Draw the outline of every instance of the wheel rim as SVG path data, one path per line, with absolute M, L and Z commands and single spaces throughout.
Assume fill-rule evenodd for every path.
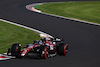
M 18 52 L 18 45 L 16 48 L 16 52 Z
M 67 46 L 65 46 L 64 49 L 64 53 L 65 57 L 67 55 L 66 52 L 67 54 L 66 50 Z
M 47 54 L 48 51 L 46 47 L 45 52 L 45 59 L 47 59 L 48 53 Z

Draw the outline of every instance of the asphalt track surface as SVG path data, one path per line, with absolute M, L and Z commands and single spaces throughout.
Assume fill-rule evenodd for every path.
M 65 42 L 67 42 L 69 45 L 69 52 L 67 56 L 57 56 L 52 58 L 44 59 L 24 58 L 26 59 L 13 59 L 5 61 L 0 61 L 0 67 L 34 67 L 32 66 L 37 67 L 100 67 L 100 26 L 96 26 L 88 24 L 73 21 L 62 19 L 64 18 L 59 18 L 45 15 L 39 14 L 28 10 L 24 7 L 28 4 L 30 4 L 38 2 L 51 2 L 68 1 L 66 0 L 0 0 L 0 18 L 2 18 L 8 20 L 25 25 L 32 27 L 50 34 L 56 37 L 64 38 Z

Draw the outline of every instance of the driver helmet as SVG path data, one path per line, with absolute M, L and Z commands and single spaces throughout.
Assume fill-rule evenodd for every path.
M 42 40 L 40 40 L 39 43 L 41 46 L 43 44 Z

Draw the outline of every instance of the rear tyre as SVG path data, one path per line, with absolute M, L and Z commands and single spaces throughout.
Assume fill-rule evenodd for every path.
M 20 54 L 21 48 L 19 45 L 20 44 L 13 44 L 11 50 L 11 56 L 17 56 L 15 57 L 20 58 L 21 56 L 21 52 Z
M 43 59 L 47 59 L 48 57 L 48 49 L 46 45 L 44 45 L 40 47 L 40 57 Z
M 66 44 L 62 43 L 61 42 L 57 48 L 58 52 L 59 55 L 63 55 L 66 56 L 67 55 L 68 47 Z

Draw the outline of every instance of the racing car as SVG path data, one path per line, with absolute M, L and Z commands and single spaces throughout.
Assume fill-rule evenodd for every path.
M 11 48 L 8 48 L 7 55 L 10 56 L 8 55 L 13 56 L 15 56 L 17 58 L 23 57 L 27 55 L 29 54 L 27 53 L 32 53 L 37 54 L 40 58 L 47 59 L 48 57 L 52 57 L 58 55 L 62 55 L 66 56 L 68 52 L 68 44 L 65 44 L 63 41 L 63 39 L 56 38 L 52 38 L 44 35 L 45 36 L 41 35 L 40 34 L 41 39 L 39 40 L 34 41 L 33 44 L 27 44 L 24 48 L 23 46 L 22 48 L 20 43 L 14 44 L 13 44 Z

